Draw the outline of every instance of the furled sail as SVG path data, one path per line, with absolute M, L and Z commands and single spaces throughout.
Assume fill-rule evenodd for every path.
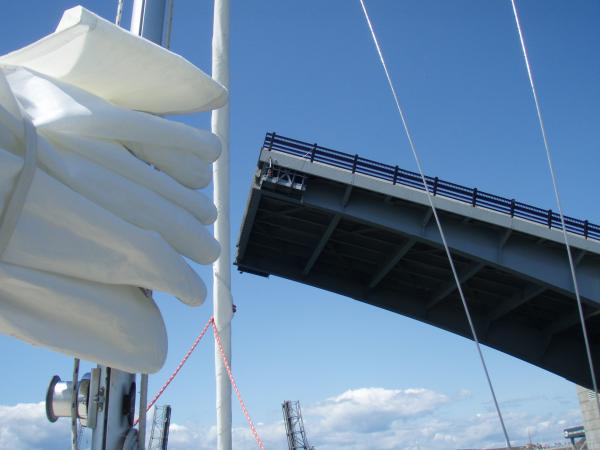
M 3 56 L 1 62 L 26 67 L 81 88 L 93 94 L 125 108 L 159 114 L 185 113 L 211 110 L 223 106 L 227 100 L 227 92 L 222 86 L 182 57 L 146 40 L 137 37 L 94 14 L 80 6 L 66 10 L 54 33 L 24 48 Z
M 161 368 L 167 351 L 166 333 L 158 307 L 140 288 L 170 293 L 188 305 L 201 305 L 206 295 L 206 286 L 184 257 L 201 264 L 210 264 L 219 257 L 220 247 L 207 227 L 216 219 L 216 209 L 209 198 L 196 190 L 211 182 L 211 165 L 220 155 L 220 140 L 212 133 L 159 117 L 155 113 L 202 111 L 221 106 L 228 96 L 224 88 L 187 61 L 165 49 L 129 33 L 78 6 L 65 12 L 56 33 L 0 59 L 0 331 L 32 343 L 132 372 L 153 372 Z

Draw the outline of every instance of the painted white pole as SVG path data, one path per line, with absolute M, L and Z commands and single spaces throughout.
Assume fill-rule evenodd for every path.
M 220 137 L 222 145 L 222 154 L 213 167 L 214 191 L 214 202 L 218 211 L 218 216 L 214 226 L 215 236 L 221 246 L 220 258 L 213 264 L 213 303 L 215 324 L 220 333 L 225 354 L 231 363 L 231 324 L 232 314 L 230 238 L 229 203 L 229 188 L 230 184 L 229 163 L 229 103 L 212 113 L 211 131 Z M 214 15 L 212 49 L 212 77 L 229 90 L 229 0 L 214 0 Z M 217 424 L 217 450 L 232 450 L 231 428 L 231 385 L 219 351 L 215 342 L 216 400 Z
M 170 27 L 172 7 L 167 7 L 167 0 L 134 0 L 131 20 L 130 31 L 151 41 L 159 45 L 163 45 L 165 41 L 164 31 L 166 22 L 167 27 Z
M 139 450 L 145 450 L 146 436 L 146 425 L 147 415 L 146 411 L 147 407 L 148 379 L 148 374 L 141 373 L 140 397 L 138 431 L 138 442 Z
M 134 34 L 141 36 L 142 34 L 142 23 L 144 11 L 144 0 L 134 0 L 132 8 L 132 12 L 130 26 L 130 31 Z

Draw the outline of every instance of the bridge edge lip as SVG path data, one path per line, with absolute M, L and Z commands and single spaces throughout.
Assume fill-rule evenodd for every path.
M 335 167 L 315 161 L 311 162 L 307 159 L 263 147 L 260 152 L 259 163 L 264 163 L 270 160 L 277 164 L 293 170 L 359 188 L 429 207 L 429 203 L 425 192 L 415 188 L 398 184 L 394 185 L 378 178 L 359 173 L 354 173 Z M 551 228 L 528 220 L 475 206 L 453 199 L 439 196 L 434 196 L 435 207 L 445 212 L 456 214 L 478 221 L 560 244 L 565 245 L 562 230 Z M 600 255 L 600 242 L 569 232 L 567 232 L 570 246 L 582 250 Z

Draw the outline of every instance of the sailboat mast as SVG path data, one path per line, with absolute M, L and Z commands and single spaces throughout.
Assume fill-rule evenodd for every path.
M 221 255 L 213 266 L 213 303 L 215 323 L 220 334 L 225 355 L 231 362 L 231 321 L 232 317 L 231 274 L 229 200 L 230 171 L 229 166 L 229 108 L 228 104 L 217 110 L 213 111 L 211 121 L 211 131 L 220 138 L 222 146 L 221 157 L 213 164 L 214 194 L 214 202 L 218 211 L 218 216 L 214 226 L 215 237 L 221 246 Z M 229 89 L 229 0 L 215 0 L 214 5 L 212 52 L 212 77 L 225 87 Z M 231 408 L 231 386 L 226 369 L 217 346 L 215 347 L 217 433 L 217 450 L 232 450 L 231 430 L 232 415 Z M 163 33 L 165 21 L 165 13 L 170 13 L 165 0 L 135 0 L 132 17 L 131 31 L 159 44 L 163 44 Z
M 172 3 L 166 4 L 166 0 L 134 0 L 130 26 L 130 32 L 146 38 L 160 45 L 164 45 L 165 42 L 170 43 L 170 24 L 172 20 Z M 146 412 L 147 398 L 148 378 L 148 374 L 141 374 L 141 387 L 139 417 L 139 428 L 138 445 L 140 450 L 144 450 L 146 442 Z M 165 22 L 168 23 L 166 37 L 164 34 L 164 28 Z
M 218 211 L 218 216 L 214 226 L 215 237 L 222 247 L 219 259 L 213 264 L 213 303 L 215 323 L 220 334 L 225 355 L 231 362 L 231 322 L 233 311 L 231 288 L 231 272 L 229 202 L 230 171 L 229 164 L 229 102 L 226 106 L 212 112 L 211 131 L 220 137 L 222 148 L 221 157 L 213 164 L 214 194 L 214 202 Z M 214 0 L 214 15 L 212 49 L 212 77 L 229 90 L 229 0 Z M 231 386 L 226 369 L 217 346 L 215 342 L 216 399 L 217 417 L 217 450 L 232 450 L 231 430 Z
M 164 45 L 165 41 L 163 36 L 165 28 L 165 23 L 170 21 L 170 17 L 166 17 L 171 14 L 171 8 L 167 8 L 167 0 L 134 0 L 132 11 L 130 30 L 133 33 L 143 37 L 159 45 Z
M 214 194 L 214 202 L 218 211 L 218 216 L 214 226 L 215 237 L 221 246 L 221 255 L 213 266 L 213 303 L 215 323 L 220 334 L 225 355 L 231 362 L 231 324 L 232 314 L 230 237 L 229 202 L 229 108 L 228 104 L 217 110 L 213 111 L 211 121 L 211 131 L 220 138 L 222 146 L 221 157 L 213 164 Z M 215 0 L 214 5 L 212 52 L 212 77 L 226 88 L 229 89 L 229 0 Z M 226 369 L 217 346 L 215 344 L 216 398 L 217 424 L 217 450 L 231 450 L 231 424 L 232 420 L 231 405 L 231 386 Z M 166 0 L 134 0 L 131 25 L 131 31 L 159 44 L 164 44 L 163 34 L 166 14 L 170 14 L 170 10 L 167 6 Z

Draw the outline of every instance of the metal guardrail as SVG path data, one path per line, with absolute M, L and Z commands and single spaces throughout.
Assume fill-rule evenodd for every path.
M 412 187 L 424 191 L 425 187 L 419 174 L 415 172 L 405 170 L 398 167 L 381 163 L 355 155 L 345 153 L 313 144 L 267 132 L 264 143 L 264 148 L 306 158 L 312 162 L 317 162 L 344 169 L 356 173 L 364 174 L 396 184 Z M 481 191 L 476 188 L 470 188 L 433 177 L 426 176 L 427 186 L 430 193 L 470 204 L 474 207 L 479 207 L 499 212 L 557 229 L 562 230 L 560 215 L 550 209 L 546 210 L 511 199 L 505 198 Z M 596 240 L 600 240 L 600 226 L 593 224 L 586 220 L 581 220 L 565 216 L 565 225 L 568 232 Z

